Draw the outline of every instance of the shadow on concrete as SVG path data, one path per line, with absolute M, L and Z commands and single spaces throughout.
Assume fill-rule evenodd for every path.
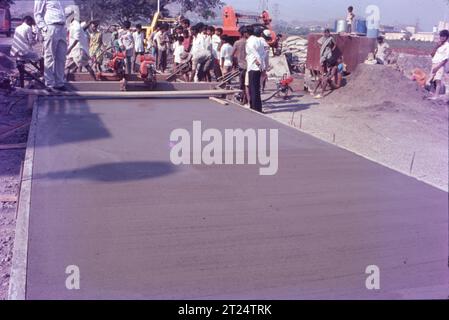
M 92 113 L 90 109 L 88 101 L 84 100 L 73 100 L 49 99 L 40 103 L 39 102 L 38 134 L 35 143 L 35 147 L 51 146 L 110 138 L 111 136 L 110 132 L 106 127 L 101 119 L 100 114 Z M 40 129 L 45 127 L 45 130 Z
M 301 103 L 291 103 L 287 104 L 272 104 L 265 106 L 264 111 L 265 114 L 271 114 L 283 112 L 295 112 L 307 110 L 311 107 L 315 105 L 319 105 L 319 103 L 305 103 L 307 104 Z
M 36 175 L 34 179 L 44 179 L 58 180 L 77 179 L 111 183 L 118 182 L 145 180 L 173 174 L 177 171 L 177 167 L 169 162 L 125 162 L 121 163 L 113 163 L 96 165 L 84 168 L 49 173 L 42 175 Z

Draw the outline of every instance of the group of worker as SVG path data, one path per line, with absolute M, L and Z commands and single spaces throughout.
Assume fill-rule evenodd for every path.
M 44 78 L 47 91 L 66 91 L 65 82 L 67 74 L 81 68 L 86 68 L 95 79 L 95 75 L 90 63 L 92 56 L 96 56 L 101 49 L 102 45 L 101 34 L 98 29 L 98 24 L 94 22 L 88 23 L 81 23 L 79 10 L 77 6 L 69 6 L 65 8 L 59 0 L 35 0 L 34 11 L 34 17 L 28 16 L 24 17 L 22 25 L 16 28 L 11 50 L 11 55 L 22 60 L 36 61 L 41 59 L 39 54 L 32 48 L 38 41 L 41 36 L 43 40 Z M 101 61 L 94 66 L 98 70 L 101 64 Z M 67 25 L 69 30 L 69 36 L 67 40 Z
M 270 47 L 267 42 L 271 37 L 271 31 L 255 26 L 247 26 L 240 28 L 240 39 L 233 43 L 229 37 L 223 34 L 222 29 L 200 23 L 191 26 L 189 20 L 181 18 L 177 26 L 170 30 L 166 24 L 157 27 L 156 32 L 148 39 L 147 48 L 156 58 L 158 70 L 163 73 L 167 67 L 167 52 L 172 52 L 174 67 L 186 81 L 208 81 L 224 79 L 232 72 L 238 70 L 239 74 L 240 87 L 242 91 L 241 100 L 242 104 L 249 106 L 258 112 L 262 112 L 261 89 L 266 81 L 266 72 L 268 68 Z
M 79 8 L 73 4 L 64 8 L 60 0 L 35 0 L 34 17 L 29 16 L 25 17 L 22 26 L 17 28 L 12 47 L 12 54 L 23 59 L 36 60 L 40 57 L 33 49 L 37 35 L 41 35 L 43 39 L 44 78 L 47 91 L 66 91 L 65 80 L 72 73 L 78 70 L 86 69 L 95 80 L 95 72 L 101 72 L 105 52 L 109 50 L 123 52 L 126 57 L 126 74 L 136 72 L 139 55 L 152 54 L 155 58 L 158 71 L 165 74 L 169 66 L 169 61 L 173 62 L 173 71 L 181 67 L 181 76 L 187 81 L 219 81 L 232 72 L 239 71 L 240 86 L 242 90 L 241 103 L 259 112 L 262 112 L 261 89 L 266 82 L 270 47 L 268 43 L 272 32 L 259 26 L 245 26 L 240 29 L 241 38 L 234 43 L 224 34 L 222 29 L 200 23 L 192 26 L 187 18 L 179 17 L 177 25 L 159 24 L 148 39 L 141 25 L 136 25 L 133 29 L 130 21 L 125 21 L 119 30 L 113 29 L 109 46 L 104 43 L 103 35 L 99 29 L 98 22 L 81 22 Z

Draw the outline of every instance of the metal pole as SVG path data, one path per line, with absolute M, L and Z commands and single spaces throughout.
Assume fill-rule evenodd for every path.
M 160 12 L 160 0 L 158 0 L 157 3 L 157 12 Z

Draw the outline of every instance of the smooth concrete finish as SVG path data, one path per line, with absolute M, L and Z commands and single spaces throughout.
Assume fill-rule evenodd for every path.
M 363 299 L 444 298 L 448 296 L 448 194 L 254 113 L 234 106 L 224 106 L 209 100 L 186 100 L 78 101 L 40 100 L 33 170 L 26 295 L 28 299 L 249 299 Z M 203 128 L 230 129 L 279 129 L 279 173 L 274 176 L 259 176 L 259 166 L 173 166 L 169 159 L 171 147 L 169 137 L 172 130 L 180 128 L 191 130 L 193 120 L 201 120 Z M 370 264 L 380 267 L 380 291 L 368 291 L 365 286 L 367 276 L 364 271 Z M 81 273 L 80 290 L 66 290 L 66 266 L 77 265 Z

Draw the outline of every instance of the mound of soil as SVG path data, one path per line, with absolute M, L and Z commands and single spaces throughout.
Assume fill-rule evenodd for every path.
M 326 102 L 336 104 L 340 107 L 353 111 L 392 113 L 405 113 L 414 116 L 424 115 L 424 118 L 429 119 L 446 120 L 448 117 L 448 107 L 446 103 L 442 102 L 432 102 L 424 99 L 425 95 L 425 91 L 414 82 L 408 79 L 400 72 L 388 66 L 378 65 L 371 65 L 361 64 L 349 78 L 346 86 L 340 89 L 335 91 L 330 95 L 326 97 Z
M 360 64 L 351 76 L 346 86 L 334 92 L 331 97 L 334 102 L 341 103 L 349 103 L 353 105 L 366 105 L 374 102 L 379 103 L 386 101 L 402 103 L 411 100 L 423 101 L 423 90 L 418 87 L 417 84 L 409 80 L 401 73 L 388 66 L 376 65 L 372 65 Z

